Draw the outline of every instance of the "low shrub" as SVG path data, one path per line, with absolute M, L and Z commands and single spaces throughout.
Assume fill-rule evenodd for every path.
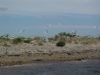
M 56 44 L 56 46 L 62 47 L 65 46 L 65 42 L 63 41 L 58 41 Z
M 12 40 L 13 44 L 17 44 L 23 42 L 24 39 L 20 37 L 16 37 L 18 38 L 15 38 Z
M 28 38 L 24 40 L 24 43 L 29 43 L 33 40 L 30 38 Z
M 37 36 L 36 38 L 35 36 L 33 40 L 39 41 L 46 42 L 46 39 L 43 37 L 41 37 Z
M 100 40 L 100 36 L 98 37 L 96 38 Z

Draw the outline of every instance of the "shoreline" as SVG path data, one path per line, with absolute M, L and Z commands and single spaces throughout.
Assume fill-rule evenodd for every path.
M 20 65 L 27 64 L 36 63 L 40 63 L 44 62 L 42 63 L 49 62 L 56 62 L 71 61 L 83 61 L 84 63 L 84 60 L 91 60 L 100 59 L 100 51 L 96 50 L 93 51 L 85 50 L 84 51 L 76 52 L 69 51 L 65 53 L 58 53 L 60 52 L 56 53 L 58 52 L 54 53 L 48 53 L 50 54 L 46 53 L 36 53 L 29 55 L 28 54 L 17 56 L 8 56 L 10 55 L 6 56 L 8 55 L 4 56 L 1 56 L 0 59 L 1 60 L 0 63 L 0 67 L 9 66 Z
M 89 45 L 73 44 L 66 44 L 66 46 L 62 47 L 58 47 L 52 44 L 46 44 L 42 46 L 39 46 L 31 44 L 20 44 L 16 45 L 12 45 L 8 47 L 6 47 L 0 46 L 0 67 L 8 66 L 19 65 L 27 64 L 31 63 L 46 62 L 55 62 L 70 61 L 76 61 L 89 60 L 100 59 L 100 45 Z M 6 55 L 5 53 L 6 51 Z
M 47 61 L 43 62 L 45 61 L 39 62 L 34 62 L 20 65 L 20 64 L 13 65 L 9 66 L 4 66 L 0 67 L 0 69 L 13 68 L 27 67 L 33 66 L 37 66 L 38 67 L 39 66 L 48 65 L 62 63 L 66 63 L 70 64 L 68 63 L 74 64 L 81 63 L 85 63 L 92 62 L 90 61 L 96 62 L 100 61 L 100 59 L 86 59 L 82 60 L 78 61 L 80 60 L 75 60 L 67 61 L 69 60 L 63 61 Z

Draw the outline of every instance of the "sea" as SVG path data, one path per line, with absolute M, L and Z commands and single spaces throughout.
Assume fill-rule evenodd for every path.
M 36 62 L 31 64 L 21 65 L 9 66 L 5 67 L 1 67 L 0 70 L 0 75 L 100 75 L 100 60 L 83 60 L 81 61 L 71 61 L 55 62 Z

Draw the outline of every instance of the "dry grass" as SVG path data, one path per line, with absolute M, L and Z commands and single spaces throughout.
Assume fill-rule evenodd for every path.
M 4 47 L 16 46 L 15 45 L 17 46 L 15 47 L 11 50 L 16 49 L 22 49 L 26 48 L 26 49 L 28 48 L 29 50 L 33 50 L 33 48 L 33 47 L 31 46 L 37 47 L 35 48 L 34 49 L 38 49 L 36 50 L 39 52 L 40 49 L 40 53 L 31 53 L 32 52 L 28 53 L 26 51 L 26 53 L 24 52 L 23 54 L 15 55 L 11 54 L 13 55 L 1 55 L 0 58 L 0 66 L 14 65 L 18 64 L 22 64 L 31 63 L 35 61 L 58 61 L 73 60 L 91 59 L 100 59 L 100 50 L 94 50 L 90 51 L 92 50 L 87 51 L 89 50 L 80 51 L 80 47 L 79 50 L 75 51 L 71 51 L 65 52 L 60 51 L 56 52 L 52 51 L 54 48 L 54 50 L 59 49 L 57 50 L 64 49 L 64 47 L 62 48 L 60 48 L 56 47 L 56 42 L 60 40 L 59 39 L 64 41 L 67 43 L 65 44 L 70 44 L 70 45 L 74 44 L 89 45 L 99 45 L 100 47 L 100 39 L 92 37 L 66 37 L 65 34 L 63 38 L 62 34 L 60 39 L 60 36 L 56 38 L 58 39 L 59 40 L 54 40 L 55 38 L 51 38 L 49 42 L 46 42 L 44 38 L 40 37 L 34 37 L 33 39 L 17 38 L 10 39 L 10 37 L 8 40 L 8 36 L 5 40 L 5 38 L 0 38 L 0 45 L 2 45 Z M 52 52 L 47 53 L 43 52 L 41 49 L 38 48 L 41 48 L 42 45 L 43 49 L 49 50 L 50 48 Z M 47 43 L 51 43 L 53 45 L 47 45 Z M 27 43 L 27 46 L 26 44 L 24 45 L 22 44 Z M 65 46 L 65 49 L 69 49 L 67 48 Z M 15 48 L 18 47 L 20 48 Z M 31 43 L 32 45 L 30 45 Z
M 65 37 L 65 32 L 64 34 L 60 35 L 62 34 L 58 35 L 55 35 L 55 37 L 49 38 L 48 37 L 48 41 L 53 43 L 56 44 L 55 42 L 59 41 L 60 40 L 64 41 L 68 44 L 79 44 L 88 45 L 91 44 L 89 45 L 94 44 L 99 44 L 100 43 L 100 39 L 98 36 L 98 38 L 86 36 L 77 36 L 77 35 L 74 37 L 69 37 L 67 32 Z M 3 45 L 8 44 L 6 45 L 12 44 L 16 44 L 25 43 L 29 43 L 30 44 L 31 43 L 35 45 L 39 45 L 42 46 L 45 42 L 46 44 L 46 39 L 43 37 L 39 37 L 41 36 L 31 38 L 21 37 L 16 37 L 11 39 L 11 38 L 6 36 L 5 38 L 5 36 L 1 36 L 0 39 L 0 45 Z M 68 34 L 73 35 L 71 33 Z

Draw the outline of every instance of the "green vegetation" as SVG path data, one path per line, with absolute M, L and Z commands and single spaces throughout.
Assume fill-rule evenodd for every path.
M 81 44 L 85 45 L 92 44 L 96 44 L 100 43 L 100 37 L 96 38 L 97 37 L 84 36 L 80 36 L 77 34 L 73 32 L 71 33 L 61 32 L 57 34 L 53 37 L 55 38 L 50 38 L 50 41 L 52 39 L 54 41 L 59 41 L 60 40 L 66 42 L 64 43 L 73 44 Z
M 9 40 L 9 34 L 4 35 L 0 36 L 0 39 L 5 40 Z
M 26 38 L 25 40 L 24 38 L 24 43 L 31 43 L 32 39 L 30 38 Z
M 77 34 L 73 32 L 71 33 L 63 32 L 61 32 L 57 34 L 53 37 L 49 37 L 48 40 L 48 42 L 50 42 L 59 46 L 59 41 L 61 45 L 62 44 L 65 44 L 63 43 L 68 44 L 81 44 L 85 45 L 92 44 L 96 44 L 100 43 L 100 37 L 96 37 L 84 36 L 80 36 Z M 12 37 L 14 38 L 10 37 L 11 36 L 7 34 L 5 35 L 0 36 L 0 45 L 4 45 L 2 46 L 6 45 L 15 44 L 25 43 L 32 44 L 33 43 L 35 45 L 39 45 L 40 46 L 45 45 L 43 44 L 47 42 L 45 37 L 41 37 L 39 36 L 31 38 L 21 37 Z
M 16 37 L 18 38 L 14 38 L 12 41 L 13 44 L 17 44 L 23 42 L 24 38 L 22 37 Z
M 0 36 L 0 43 L 1 47 L 0 49 L 5 52 L 0 52 L 2 53 L 0 57 L 0 66 L 10 65 L 14 65 L 19 64 L 27 63 L 35 61 L 47 61 L 51 60 L 52 61 L 59 60 L 57 61 L 74 60 L 90 59 L 93 58 L 100 59 L 100 51 L 96 51 L 99 50 L 100 42 L 100 37 L 81 36 L 80 36 L 75 33 L 70 33 L 62 32 L 57 34 L 53 37 L 49 37 L 47 42 L 46 39 L 48 38 L 38 36 L 38 37 L 29 38 L 25 37 L 11 37 L 8 35 L 6 35 Z M 80 50 L 81 48 L 80 44 L 83 45 L 83 49 L 81 50 Z M 87 45 L 86 47 L 86 51 L 83 51 L 85 46 L 86 45 Z M 90 49 L 89 50 L 87 50 L 88 46 L 88 44 Z M 37 51 L 36 54 L 33 50 Z M 91 48 L 93 47 L 94 49 L 93 51 Z M 76 47 L 77 46 L 79 46 L 79 48 L 76 48 Z M 78 45 L 72 45 L 73 44 L 77 44 Z M 75 48 L 75 52 L 74 50 L 74 46 L 75 46 Z M 72 49 L 69 48 L 72 46 Z M 66 46 L 66 47 L 63 46 L 67 45 Z M 69 51 L 66 50 L 69 49 Z M 15 51 L 18 50 L 18 52 Z M 37 46 L 32 46 L 35 45 Z M 97 45 L 97 50 L 96 48 Z M 90 46 L 91 44 L 92 46 Z M 78 51 L 79 49 L 80 51 Z M 41 47 L 42 46 L 44 47 Z M 30 51 L 27 51 L 28 50 Z M 49 51 L 46 51 L 47 50 Z M 71 50 L 73 51 L 70 51 Z M 11 52 L 12 51 L 14 52 Z M 19 53 L 20 52 L 22 53 Z
M 98 37 L 96 38 L 100 40 L 100 36 Z
M 46 39 L 44 37 L 36 36 L 38 37 L 34 37 L 33 40 L 44 42 L 46 42 Z
M 56 36 L 55 34 L 55 38 L 54 36 L 55 40 L 57 40 L 61 38 L 67 39 L 68 37 L 69 39 L 79 36 L 75 33 L 73 32 L 71 33 L 62 32 L 58 33 Z
M 58 41 L 56 44 L 56 46 L 62 47 L 65 46 L 65 42 L 63 41 Z
M 19 37 L 12 39 L 12 43 L 14 44 L 23 43 L 29 43 L 33 40 L 31 38 Z

